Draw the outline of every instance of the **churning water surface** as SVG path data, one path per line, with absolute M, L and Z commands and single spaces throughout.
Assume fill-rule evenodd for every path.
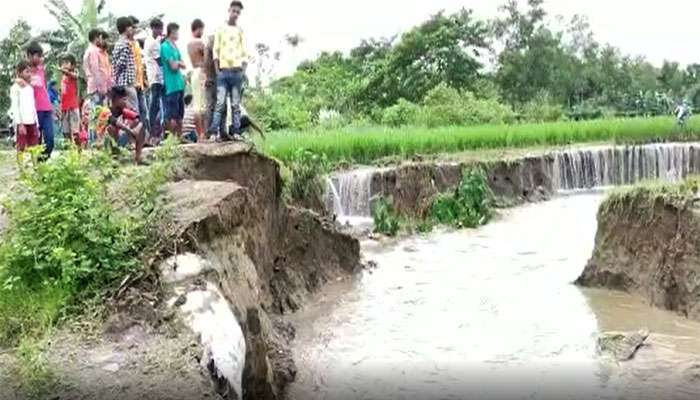
M 601 192 L 569 196 L 505 211 L 499 219 L 477 230 L 438 232 L 422 237 L 413 237 L 388 246 L 367 242 L 362 245 L 366 257 L 377 262 L 379 267 L 350 283 L 332 285 L 304 310 L 293 317 L 299 330 L 293 345 L 299 373 L 290 391 L 291 399 L 479 399 L 524 398 L 537 399 L 700 398 L 696 357 L 700 360 L 700 324 L 651 308 L 633 296 L 601 290 L 583 290 L 570 284 L 579 276 L 591 254 L 596 230 L 596 213 L 602 197 Z M 595 349 L 599 333 L 611 331 L 634 331 L 644 328 L 651 330 L 650 345 L 640 350 L 635 360 L 621 365 L 605 358 Z

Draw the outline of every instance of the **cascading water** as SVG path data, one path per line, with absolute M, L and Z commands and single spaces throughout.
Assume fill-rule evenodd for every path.
M 327 179 L 329 203 L 332 207 L 335 215 L 340 218 L 357 217 L 371 217 L 370 205 L 371 191 L 371 183 L 372 177 L 376 170 L 372 169 L 359 169 L 344 173 L 338 174 Z
M 700 173 L 700 143 L 666 143 L 635 146 L 603 147 L 584 148 L 554 153 L 553 178 L 555 189 L 564 190 L 589 189 L 596 187 L 615 186 L 632 184 L 645 180 L 658 179 L 668 181 L 676 181 L 691 174 Z

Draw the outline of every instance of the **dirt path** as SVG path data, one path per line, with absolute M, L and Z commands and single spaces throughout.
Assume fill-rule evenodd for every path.
M 200 349 L 195 339 L 187 334 L 176 335 L 150 332 L 139 326 L 134 326 L 118 336 L 109 337 L 95 341 L 89 341 L 77 334 L 63 333 L 54 336 L 43 354 L 49 375 L 35 383 L 32 388 L 20 387 L 17 372 L 17 360 L 8 352 L 0 356 L 0 400 L 15 400 L 35 398 L 47 399 L 94 400 L 153 399 L 163 400 L 210 399 L 220 398 L 213 387 L 209 378 L 199 364 Z

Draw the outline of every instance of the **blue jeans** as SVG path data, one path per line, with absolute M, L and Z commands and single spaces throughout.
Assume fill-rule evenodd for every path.
M 232 127 L 234 134 L 240 134 L 240 127 L 241 111 L 240 106 L 241 102 L 242 88 L 244 77 L 243 71 L 239 69 L 221 69 L 217 78 L 217 100 L 215 109 L 213 114 L 212 123 L 209 130 L 212 135 L 217 135 L 221 127 L 223 116 L 226 109 L 226 101 L 230 98 L 231 103 L 232 121 L 233 125 Z
M 151 137 L 162 137 L 162 127 L 163 107 L 162 103 L 164 91 L 163 85 L 159 83 L 153 83 L 150 88 L 150 97 L 149 118 L 151 129 Z
M 53 151 L 54 147 L 54 124 L 53 111 L 38 111 L 37 114 L 39 128 L 41 132 L 43 140 L 44 147 L 44 154 L 46 158 L 50 157 Z

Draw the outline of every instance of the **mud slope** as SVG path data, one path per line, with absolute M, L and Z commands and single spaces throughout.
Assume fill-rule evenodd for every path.
M 692 193 L 665 193 L 642 187 L 611 195 L 601 206 L 598 216 L 598 229 L 594 253 L 576 284 L 591 287 L 600 287 L 636 293 L 647 299 L 653 306 L 674 311 L 693 319 L 700 320 L 700 210 L 694 204 Z
M 195 253 L 211 265 L 211 272 L 205 272 L 195 279 L 191 290 L 197 290 L 197 279 L 213 283 L 224 296 L 243 331 L 246 351 L 242 385 L 244 399 L 274 399 L 281 397 L 284 386 L 294 378 L 295 370 L 287 346 L 293 335 L 293 329 L 282 322 L 280 316 L 298 309 L 308 296 L 327 282 L 354 273 L 360 266 L 358 241 L 336 231 L 334 227 L 313 212 L 284 205 L 280 197 L 282 186 L 278 165 L 275 161 L 250 151 L 242 145 L 205 145 L 185 147 L 185 161 L 176 181 L 168 187 L 169 212 L 173 219 L 170 232 L 165 233 L 178 243 L 177 253 Z

